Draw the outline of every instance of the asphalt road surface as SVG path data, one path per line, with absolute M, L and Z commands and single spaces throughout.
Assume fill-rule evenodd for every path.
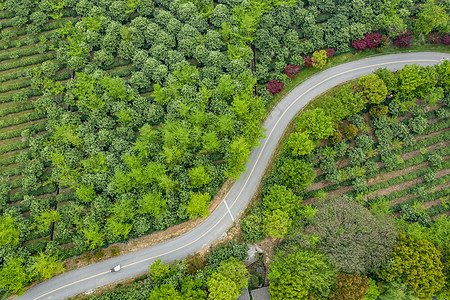
M 336 85 L 372 72 L 377 68 L 386 67 L 390 70 L 397 70 L 408 64 L 433 65 L 440 62 L 444 58 L 450 59 L 450 54 L 446 53 L 408 53 L 379 56 L 360 60 L 344 64 L 328 69 L 313 76 L 297 87 L 282 100 L 272 111 L 263 126 L 267 129 L 265 138 L 260 141 L 260 146 L 251 151 L 250 160 L 246 167 L 246 171 L 233 186 L 227 196 L 214 212 L 197 227 L 183 235 L 165 242 L 137 251 L 119 256 L 60 275 L 43 282 L 31 288 L 18 299 L 24 300 L 33 299 L 63 299 L 108 284 L 147 272 L 149 266 L 155 259 L 160 258 L 165 262 L 170 262 L 176 259 L 182 259 L 188 255 L 203 249 L 222 236 L 244 210 L 258 187 L 267 165 L 286 127 L 304 105 L 317 96 Z M 119 263 L 122 267 L 121 271 L 111 274 L 110 269 Z

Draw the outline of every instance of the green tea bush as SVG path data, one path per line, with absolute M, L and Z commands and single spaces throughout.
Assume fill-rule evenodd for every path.
M 43 54 L 29 57 L 18 60 L 12 62 L 8 62 L 0 64 L 0 71 L 3 71 L 26 66 L 38 64 L 43 62 L 54 58 L 56 54 L 52 53 L 46 53 L 48 54 Z
M 442 158 L 438 153 L 434 152 L 429 152 L 431 153 L 427 153 L 426 157 L 428 161 L 430 164 L 431 168 L 436 169 L 440 168 L 442 164 Z
M 335 145 L 334 144 L 334 148 L 336 152 L 336 157 L 340 158 L 344 157 L 347 152 L 347 151 L 349 147 L 347 143 L 348 142 L 342 141 Z
M 364 150 L 365 151 L 372 148 L 373 142 L 372 138 L 368 135 L 366 134 L 362 134 L 358 136 L 355 139 L 356 146 Z
M 381 142 L 377 145 L 377 149 L 380 155 L 383 155 L 389 153 L 391 150 L 391 145 L 387 142 Z
M 353 165 L 360 165 L 366 160 L 366 156 L 362 148 L 353 148 L 353 149 L 349 151 L 348 156 L 350 160 Z
M 424 117 L 426 112 L 424 107 L 420 105 L 415 105 L 411 108 L 410 112 L 414 117 L 418 117 L 419 116 Z
M 337 170 L 330 173 L 326 174 L 325 179 L 326 180 L 331 183 L 335 183 L 336 184 L 340 182 L 341 180 L 341 174 Z
M 320 166 L 323 172 L 327 174 L 332 173 L 336 171 L 337 167 L 333 159 L 331 158 L 326 158 L 320 165 Z
M 426 182 L 431 182 L 435 180 L 436 178 L 435 174 L 431 169 L 427 169 L 425 173 L 423 174 L 422 175 L 422 179 Z
M 441 107 L 443 108 L 439 108 L 436 112 L 438 118 L 449 118 L 450 116 L 450 109 L 449 109 L 445 107 Z
M 374 172 L 378 170 L 378 164 L 372 160 L 368 160 L 365 162 L 365 166 L 369 174 Z
M 380 117 L 378 117 L 371 119 L 371 123 L 373 128 L 379 130 L 384 128 L 388 126 L 389 126 L 388 119 L 384 116 Z
M 381 156 L 381 159 L 385 168 L 387 171 L 391 171 L 397 169 L 399 165 L 403 163 L 403 160 L 399 157 L 401 156 L 392 152 L 389 152 Z
M 399 116 L 401 113 L 400 108 L 398 103 L 394 101 L 391 101 L 388 106 L 388 112 L 393 116 Z
M 427 119 L 422 116 L 419 116 L 409 120 L 408 125 L 411 131 L 417 134 L 422 134 L 428 126 Z
M 361 115 L 356 115 L 348 118 L 348 121 L 352 124 L 360 128 L 365 125 L 365 121 L 363 116 Z
M 402 138 L 406 137 L 409 133 L 410 131 L 407 125 L 402 122 L 398 122 L 400 123 L 394 123 L 392 126 L 393 137 L 398 137 Z

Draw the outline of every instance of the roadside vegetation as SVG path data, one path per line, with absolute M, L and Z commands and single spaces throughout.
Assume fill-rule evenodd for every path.
M 450 62 L 446 61 L 439 66 L 424 67 L 409 65 L 394 73 L 382 68 L 371 74 L 362 76 L 357 81 L 343 85 L 314 104 L 314 108 L 305 111 L 295 119 L 295 127 L 282 144 L 272 170 L 263 182 L 260 199 L 241 222 L 240 227 L 244 241 L 251 243 L 263 241 L 274 251 L 273 262 L 267 265 L 271 296 L 275 299 L 305 299 L 309 297 L 337 299 L 399 299 L 430 299 L 434 296 L 444 299 L 449 296 L 449 247 L 448 238 L 450 230 L 449 171 L 449 79 Z
M 448 3 L 400 1 L 388 5 L 381 1 L 342 3 L 331 1 L 251 1 L 225 0 L 217 1 L 110 1 L 106 0 L 86 1 L 61 0 L 27 1 L 2 0 L 0 4 L 1 33 L 0 50 L 0 237 L 0 296 L 17 292 L 32 282 L 48 278 L 63 271 L 62 260 L 120 241 L 145 235 L 194 218 L 207 216 L 209 203 L 227 179 L 238 179 L 249 153 L 263 133 L 261 123 L 285 85 L 299 77 L 327 66 L 328 61 L 340 53 L 356 50 L 368 53 L 374 49 L 381 52 L 393 43 L 397 47 L 410 47 L 413 36 L 434 45 L 449 45 L 448 24 Z M 297 149 L 297 155 L 316 147 L 317 140 L 340 131 L 333 128 L 326 131 L 298 132 L 295 139 L 305 139 L 307 149 Z M 441 115 L 446 110 L 427 110 L 415 118 L 411 135 Z M 376 91 L 378 82 L 369 76 L 362 85 L 374 93 L 366 97 L 380 98 L 384 91 Z M 444 160 L 433 168 L 437 181 L 447 165 Z M 354 103 L 350 97 L 346 101 L 353 113 L 367 103 Z M 359 178 L 356 198 L 368 194 Z M 300 170 L 309 170 L 309 164 L 300 160 L 294 164 Z M 309 183 L 294 180 L 295 189 L 306 189 Z M 293 205 L 282 217 L 294 218 L 296 209 Z M 434 181 L 431 171 L 420 175 L 430 179 L 424 189 Z M 438 90 L 430 101 L 438 103 L 440 95 Z M 275 222 L 280 216 L 273 212 L 269 219 Z M 320 113 L 309 117 L 317 120 L 325 116 Z M 422 162 L 428 161 L 428 152 L 421 155 Z M 264 233 L 278 234 L 267 226 Z M 421 148 L 434 145 L 429 139 Z M 437 155 L 445 157 L 444 146 Z M 289 193 L 291 187 L 277 192 Z M 436 214 L 444 208 L 435 208 Z
M 450 62 L 445 61 L 440 66 L 428 67 L 408 65 L 395 73 L 382 69 L 336 88 L 311 102 L 315 108 L 304 110 L 293 122 L 294 126 L 281 145 L 270 174 L 264 180 L 259 198 L 239 223 L 232 240 L 213 246 L 208 253 L 199 253 L 174 263 L 171 267 L 186 266 L 176 274 L 184 279 L 205 276 L 199 290 L 208 291 L 208 299 L 236 299 L 235 290 L 222 291 L 220 297 L 215 294 L 217 287 L 209 285 L 217 275 L 216 266 L 241 259 L 247 267 L 245 280 L 250 290 L 268 284 L 272 299 L 414 299 L 430 299 L 434 296 L 444 299 L 449 296 L 449 255 L 450 209 L 448 178 L 449 89 L 447 83 L 450 76 Z M 167 287 L 151 277 L 152 270 L 161 264 L 157 261 L 150 269 L 150 275 L 135 279 L 136 283 L 100 293 L 92 299 L 131 299 L 141 292 L 145 299 Z M 247 257 L 248 245 L 255 244 L 265 250 L 250 262 Z M 173 283 L 173 277 L 165 279 L 178 291 L 172 294 L 187 298 L 185 287 Z M 354 105 L 342 105 L 350 99 Z M 228 286 L 235 287 L 236 283 L 228 282 Z

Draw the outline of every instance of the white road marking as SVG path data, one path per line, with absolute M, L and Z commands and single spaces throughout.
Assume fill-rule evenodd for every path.
M 223 201 L 226 207 L 231 218 L 234 223 L 235 219 L 232 214 L 228 205 L 225 199 Z

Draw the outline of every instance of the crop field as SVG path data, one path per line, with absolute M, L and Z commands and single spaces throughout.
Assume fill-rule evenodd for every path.
M 450 211 L 448 199 L 450 192 L 450 118 L 437 116 L 447 108 L 440 106 L 428 107 L 425 116 L 428 126 L 421 134 L 414 134 L 415 144 L 407 146 L 398 138 L 394 138 L 389 142 L 393 148 L 392 154 L 398 161 L 386 162 L 392 164 L 387 167 L 382 161 L 378 149 L 379 141 L 371 124 L 369 112 L 364 114 L 364 121 L 358 127 L 359 131 L 358 135 L 369 135 L 372 144 L 370 148 L 364 149 L 369 156 L 364 165 L 352 164 L 348 157 L 335 157 L 329 146 L 324 146 L 314 151 L 317 156 L 316 168 L 317 176 L 306 192 L 305 199 L 310 199 L 325 194 L 329 198 L 344 194 L 354 197 L 363 203 L 370 206 L 388 206 L 393 213 L 410 212 L 404 207 L 408 205 L 416 209 L 418 213 L 425 214 L 433 218 Z M 404 117 L 390 118 L 390 129 L 395 123 L 407 124 L 412 115 L 408 112 Z M 341 183 L 333 183 L 333 177 L 338 171 Z M 349 146 L 348 152 L 356 147 L 355 141 L 347 141 Z M 435 159 L 442 163 L 434 163 Z
M 30 35 L 25 30 L 12 28 L 12 15 L 5 11 L 1 11 L 2 39 L 0 43 L 0 158 L 1 198 L 4 203 L 11 207 L 18 207 L 24 216 L 30 216 L 30 203 L 24 203 L 24 195 L 29 193 L 24 191 L 24 183 L 28 187 L 35 185 L 33 195 L 38 199 L 42 199 L 50 205 L 51 209 L 57 210 L 60 206 L 74 199 L 74 192 L 69 189 L 59 189 L 55 183 L 46 183 L 50 175 L 50 165 L 45 164 L 34 170 L 28 170 L 30 163 L 39 159 L 31 156 L 29 141 L 31 137 L 48 135 L 45 114 L 36 111 L 34 101 L 42 95 L 40 91 L 32 88 L 32 81 L 29 74 L 33 69 L 41 67 L 42 63 L 51 61 L 58 65 L 54 79 L 64 84 L 71 76 L 70 71 L 57 63 L 55 53 L 51 46 L 50 37 L 61 25 L 69 21 L 74 22 L 76 13 L 72 10 L 64 10 L 62 18 L 50 21 L 42 27 L 40 32 Z M 34 232 L 29 235 L 23 245 L 32 255 L 44 250 L 49 241 L 54 240 L 53 226 L 49 229 L 38 233 Z M 116 59 L 113 63 L 104 68 L 110 75 L 124 77 L 131 75 L 133 68 L 130 60 Z M 24 182 L 24 174 L 33 176 L 36 180 L 29 182 Z M 70 248 L 72 240 L 67 240 L 67 244 L 62 243 L 62 248 Z M 65 256 L 71 256 L 70 249 Z

